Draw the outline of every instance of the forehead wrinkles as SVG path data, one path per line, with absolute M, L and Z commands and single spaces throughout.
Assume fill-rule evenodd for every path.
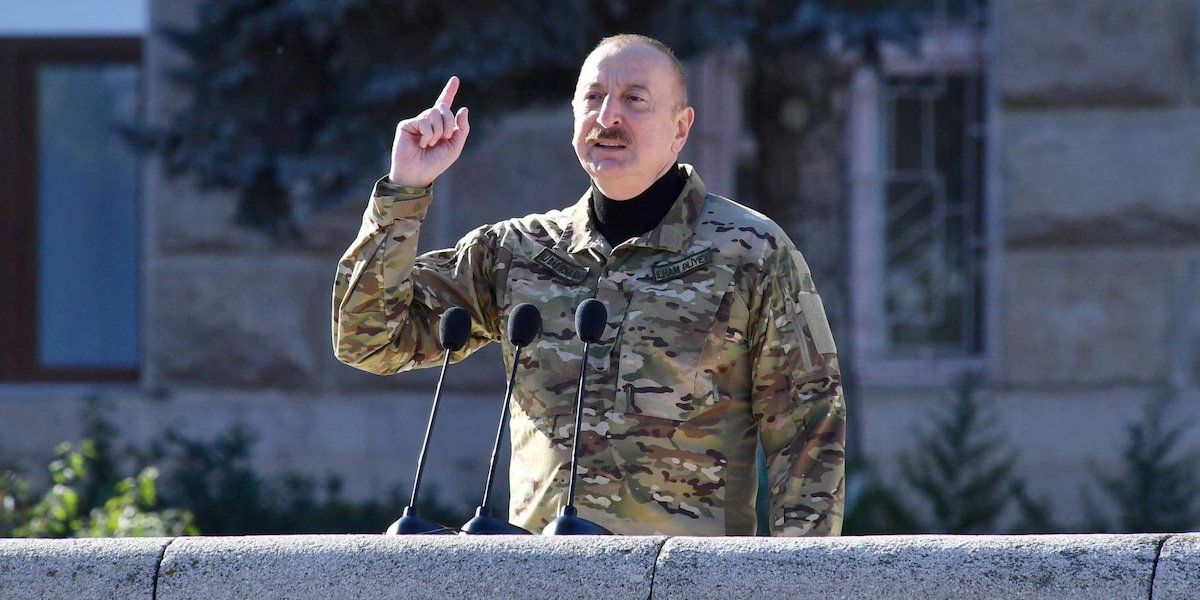
M 645 74 L 633 69 L 613 69 L 609 70 L 594 70 L 581 76 L 576 89 L 583 90 L 595 88 L 614 89 L 624 89 L 635 87 L 651 90 L 652 86 Z
M 577 90 L 587 89 L 593 86 L 616 87 L 640 86 L 652 92 L 662 92 L 655 88 L 670 84 L 669 72 L 657 73 L 666 67 L 658 63 L 665 59 L 652 49 L 638 46 L 626 46 L 617 48 L 600 48 L 587 58 L 582 66 L 577 84 Z

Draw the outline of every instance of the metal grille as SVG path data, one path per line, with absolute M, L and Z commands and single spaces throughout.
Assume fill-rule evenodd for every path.
M 977 356 L 983 351 L 983 267 L 985 256 L 983 216 L 985 185 L 985 123 L 984 78 L 978 70 L 962 70 L 959 64 L 959 72 L 951 73 L 935 69 L 889 77 L 882 82 L 886 132 L 884 312 L 889 353 L 897 357 L 930 356 Z

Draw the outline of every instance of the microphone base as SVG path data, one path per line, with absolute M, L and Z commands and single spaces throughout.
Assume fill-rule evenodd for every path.
M 614 535 L 611 531 L 597 524 L 577 516 L 577 512 L 574 506 L 564 506 L 560 511 L 559 516 L 548 524 L 542 531 L 542 535 Z
M 478 535 L 533 535 L 530 531 L 486 514 L 484 507 L 481 506 L 477 508 L 475 516 L 462 526 L 460 530 L 463 534 Z
M 432 521 L 421 518 L 415 507 L 408 506 L 404 508 L 402 517 L 391 524 L 385 532 L 385 535 L 449 535 L 456 534 L 455 530 Z

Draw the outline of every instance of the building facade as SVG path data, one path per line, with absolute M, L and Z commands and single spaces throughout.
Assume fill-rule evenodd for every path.
M 886 479 L 968 372 L 982 375 L 980 395 L 989 404 L 1035 494 L 1052 500 L 1058 520 L 1073 524 L 1092 472 L 1115 470 L 1128 427 L 1155 398 L 1174 397 L 1177 418 L 1200 418 L 1200 53 L 1193 42 L 1200 28 L 1199 1 L 1011 0 L 943 4 L 912 52 L 885 47 L 878 65 L 846 65 L 831 100 L 840 119 L 803 128 L 812 108 L 801 95 L 780 100 L 781 119 L 798 122 L 795 206 L 764 206 L 754 194 L 756 136 L 747 128 L 746 51 L 729 47 L 688 63 L 698 120 L 685 153 L 714 192 L 744 201 L 778 219 L 812 263 L 844 360 L 853 367 L 846 395 L 852 416 L 852 452 L 869 459 Z M 233 224 L 237 201 L 231 194 L 203 191 L 189 177 L 170 177 L 152 156 L 135 165 L 131 181 L 113 182 L 111 169 L 93 175 L 87 190 L 62 185 L 74 176 L 66 160 L 35 153 L 22 157 L 24 171 L 42 173 L 36 183 L 10 168 L 5 189 L 8 237 L 5 277 L 21 277 L 2 300 L 19 310 L 4 331 L 9 339 L 39 342 L 8 345 L 0 391 L 0 453 L 41 465 L 56 442 L 79 437 L 87 404 L 98 397 L 129 443 L 145 442 L 170 429 L 204 439 L 240 423 L 259 434 L 255 464 L 265 472 L 339 473 L 357 498 L 379 495 L 410 479 L 436 372 L 374 377 L 337 363 L 329 347 L 330 290 L 336 259 L 353 238 L 374 177 L 386 170 L 386 155 L 364 173 L 359 199 L 300 217 L 305 241 L 285 244 Z M 145 30 L 82 36 L 111 38 L 69 56 L 27 40 L 55 35 L 3 33 L 4 73 L 29 100 L 4 104 L 7 150 L 18 156 L 24 138 L 52 148 L 51 134 L 21 121 L 50 110 L 53 96 L 108 85 L 102 105 L 162 124 L 190 99 L 163 74 L 183 59 L 152 30 L 165 25 L 186 26 L 196 18 L 194 3 L 151 0 Z M 568 205 L 588 184 L 570 148 L 570 114 L 565 97 L 561 108 L 527 111 L 500 117 L 437 185 L 437 199 L 422 234 L 422 248 L 444 247 L 478 224 Z M 499 353 L 492 347 L 456 369 L 432 445 L 428 479 L 446 500 L 469 506 L 481 490 L 504 383 Z M 84 64 L 105 43 L 119 67 L 73 79 L 63 64 Z M 116 280 L 130 296 L 99 294 L 94 316 L 74 306 Z M 54 200 L 74 193 L 99 210 L 90 216 Z M 118 248 L 99 263 L 87 262 L 99 245 Z M 45 315 L 68 315 L 76 321 L 43 322 Z M 87 329 L 98 320 L 111 329 Z

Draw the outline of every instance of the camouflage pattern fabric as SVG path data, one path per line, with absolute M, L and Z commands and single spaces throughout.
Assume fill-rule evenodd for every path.
M 358 236 L 338 264 L 333 293 L 333 346 L 339 361 L 373 373 L 388 374 L 440 364 L 438 317 L 449 306 L 464 306 L 474 319 L 471 341 L 451 359 L 460 360 L 486 343 L 501 340 L 510 308 L 527 301 L 542 310 L 545 332 L 524 351 L 513 397 L 510 521 L 536 532 L 555 516 L 567 493 L 575 392 L 583 349 L 573 330 L 574 310 L 583 299 L 594 297 L 605 303 L 610 318 L 601 341 L 590 347 L 576 499 L 579 514 L 620 534 L 705 535 L 751 535 L 755 533 L 756 437 L 761 439 L 767 462 L 771 535 L 839 535 L 844 501 L 845 411 L 835 345 L 807 265 L 786 235 L 769 218 L 707 191 L 692 167 L 685 165 L 689 179 L 679 199 L 656 229 L 611 248 L 589 220 L 587 194 L 569 208 L 479 227 L 452 248 L 416 256 L 418 229 L 431 201 L 431 190 L 377 183 Z M 505 359 L 510 367 L 514 349 L 505 343 Z

